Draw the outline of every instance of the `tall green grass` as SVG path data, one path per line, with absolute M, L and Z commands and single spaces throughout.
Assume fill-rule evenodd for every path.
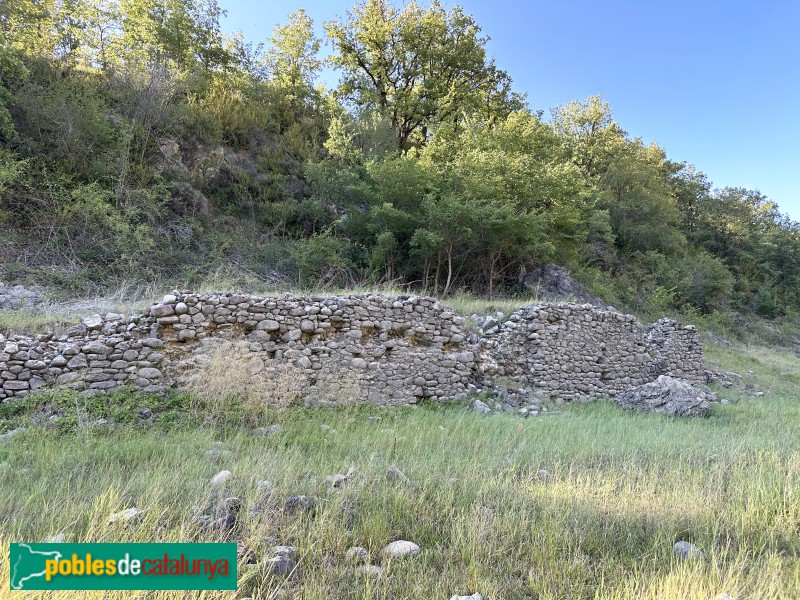
M 273 544 L 295 544 L 302 557 L 290 578 L 266 578 L 259 570 L 241 565 L 239 593 L 202 594 L 206 597 L 406 599 L 442 598 L 479 591 L 488 599 L 712 599 L 725 592 L 737 599 L 800 598 L 800 384 L 795 356 L 757 347 L 745 351 L 713 350 L 708 361 L 718 368 L 737 370 L 766 394 L 758 399 L 744 389 L 721 390 L 733 403 L 714 406 L 709 418 L 689 420 L 626 413 L 609 403 L 563 406 L 561 414 L 524 420 L 504 415 L 484 417 L 460 405 L 394 409 L 354 407 L 332 410 L 297 408 L 261 413 L 261 424 L 282 423 L 284 432 L 267 437 L 229 420 L 214 427 L 121 426 L 107 433 L 83 426 L 68 434 L 32 428 L 0 446 L 0 540 L 5 554 L 11 541 L 36 541 L 63 531 L 69 541 L 194 541 L 222 539 L 193 523 L 193 507 L 207 508 L 227 494 L 242 498 L 244 505 L 237 529 L 228 538 L 248 546 L 263 560 Z M 342 559 L 348 546 L 366 546 L 371 562 L 385 566 L 381 578 L 364 577 Z M 411 539 L 423 548 L 419 557 L 386 563 L 379 551 L 395 539 Z M 285 498 L 299 493 L 318 498 L 316 514 L 285 512 Z M 672 547 L 677 540 L 688 540 L 704 550 L 704 559 L 682 562 L 674 557 Z M 146 510 L 140 522 L 108 526 L 108 514 L 134 506 Z M 323 477 L 352 467 L 357 474 L 337 491 L 323 483 Z M 207 481 L 222 468 L 234 473 L 227 490 L 213 491 Z M 387 479 L 385 470 L 394 464 L 410 477 L 410 485 Z M 129 597 L 128 593 L 71 593 L 51 597 Z M 147 598 L 196 597 L 188 593 L 142 593 Z M 234 452 L 231 458 L 206 456 L 211 447 Z M 267 497 L 255 482 L 266 479 L 275 485 Z M 7 560 L 1 560 L 0 581 L 7 587 Z M 547 482 L 536 476 L 541 468 L 551 473 Z

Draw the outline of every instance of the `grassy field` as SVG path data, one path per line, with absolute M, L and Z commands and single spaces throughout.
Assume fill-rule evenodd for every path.
M 111 401 L 65 396 L 40 397 L 14 409 L 0 404 L 0 431 L 25 424 L 28 430 L 0 444 L 0 587 L 2 596 L 35 598 L 33 593 L 8 592 L 8 543 L 39 540 L 63 532 L 68 541 L 238 541 L 263 560 L 272 545 L 297 546 L 299 561 L 290 577 L 265 577 L 258 568 L 241 566 L 238 593 L 205 593 L 202 597 L 405 599 L 445 598 L 478 591 L 487 599 L 717 599 L 800 599 L 800 371 L 796 356 L 762 348 L 709 351 L 709 364 L 738 372 L 766 394 L 757 398 L 743 388 L 720 391 L 733 402 L 715 406 L 707 419 L 687 420 L 625 413 L 609 403 L 556 406 L 558 413 L 524 420 L 505 415 L 481 416 L 461 405 L 392 409 L 368 408 L 258 410 L 232 402 L 217 415 L 202 415 L 188 396 L 173 396 L 163 401 L 132 393 Z M 193 507 L 209 507 L 225 495 L 241 498 L 243 506 L 233 532 L 211 534 L 195 523 Z M 381 576 L 365 576 L 343 559 L 350 546 L 367 547 L 371 563 L 384 567 Z M 387 542 L 410 539 L 422 548 L 418 557 L 387 562 L 380 553 Z M 701 559 L 679 561 L 673 554 L 673 543 L 687 539 L 705 552 Z M 286 498 L 300 494 L 317 498 L 316 512 L 285 511 Z M 108 515 L 133 506 L 146 511 L 136 523 L 107 525 Z M 356 474 L 338 490 L 322 479 L 353 467 Z M 132 593 L 64 593 L 59 598 L 128 598 Z M 222 468 L 233 472 L 225 490 L 212 489 L 208 481 Z M 150 426 L 137 423 L 136 412 L 146 403 L 158 416 Z M 35 425 L 49 409 L 66 415 L 52 428 Z M 385 477 L 388 466 L 395 465 L 410 478 L 410 484 Z M 143 598 L 195 597 L 195 593 L 165 592 L 136 595 Z M 282 424 L 284 431 L 264 438 L 254 427 Z M 91 426 L 100 416 L 112 419 L 111 427 Z M 257 484 L 261 479 L 272 482 L 271 494 Z M 551 474 L 545 481 L 536 474 L 542 468 Z

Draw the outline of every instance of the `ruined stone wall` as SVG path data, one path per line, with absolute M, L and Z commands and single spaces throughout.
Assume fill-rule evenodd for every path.
M 317 390 L 347 382 L 361 400 L 384 404 L 407 404 L 425 397 L 454 397 L 464 392 L 473 372 L 474 356 L 462 329 L 463 320 L 433 298 L 409 297 L 391 298 L 380 296 L 258 298 L 242 295 L 175 293 L 149 309 L 146 315 L 93 317 L 59 335 L 42 335 L 31 338 L 16 336 L 0 342 L 0 398 L 23 395 L 51 383 L 82 389 L 105 390 L 128 384 L 148 391 L 192 379 L 185 373 L 195 354 L 206 352 L 209 340 L 222 339 L 238 340 L 263 367 L 289 366 L 281 372 L 294 380 L 311 399 Z
M 646 329 L 641 327 L 633 316 L 598 309 L 588 304 L 544 303 L 523 308 L 510 316 L 509 320 L 484 333 L 479 343 L 478 369 L 484 378 L 507 377 L 530 384 L 543 393 L 565 399 L 596 398 L 615 395 L 630 388 L 655 380 L 659 375 L 669 375 L 693 381 L 703 380 L 703 361 L 701 345 L 694 326 L 683 326 L 669 319 L 663 319 Z
M 535 386 L 537 390 L 563 399 L 596 398 L 615 394 L 665 374 L 692 380 L 702 379 L 702 351 L 694 328 L 664 319 L 644 330 L 632 316 L 598 310 L 588 305 L 549 303 L 521 308 L 505 322 L 480 335 L 464 330 L 464 320 L 434 298 L 372 295 L 263 298 L 229 294 L 174 293 L 140 315 L 96 315 L 59 334 L 0 337 L 0 400 L 23 396 L 48 384 L 100 392 L 127 385 L 146 390 L 188 385 L 204 376 L 203 369 L 212 359 L 228 361 L 232 378 L 234 362 L 248 361 L 245 376 L 264 383 L 265 401 L 275 401 L 283 377 L 306 402 L 342 397 L 345 390 L 357 400 L 378 404 L 408 404 L 427 397 L 452 398 L 465 393 L 470 382 L 506 377 Z M 225 346 L 222 341 L 233 341 L 236 346 Z

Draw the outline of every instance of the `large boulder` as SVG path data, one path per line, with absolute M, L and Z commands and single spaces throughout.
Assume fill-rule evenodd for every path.
M 603 310 L 616 310 L 591 294 L 582 286 L 572 278 L 564 267 L 552 264 L 546 264 L 521 277 L 520 282 L 527 288 L 534 291 L 540 299 L 552 301 L 571 301 L 583 304 L 590 304 Z
M 661 375 L 654 381 L 637 387 L 616 396 L 617 403 L 625 408 L 645 412 L 653 412 L 676 416 L 703 416 L 707 414 L 709 409 L 711 398 L 703 391 L 694 387 L 686 381 L 667 376 Z

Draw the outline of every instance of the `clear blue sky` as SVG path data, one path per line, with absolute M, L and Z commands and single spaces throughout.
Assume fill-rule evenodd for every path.
M 527 93 L 530 107 L 548 112 L 552 107 L 599 93 L 609 102 L 616 120 L 631 136 L 658 143 L 672 160 L 687 161 L 705 173 L 716 187 L 735 186 L 757 189 L 779 204 L 781 210 L 800 222 L 800 0 L 672 0 L 606 0 L 463 1 L 446 3 L 448 7 L 459 4 L 483 27 L 483 33 L 492 38 L 487 47 L 499 66 L 510 74 L 518 91 Z M 322 37 L 322 22 L 344 15 L 354 2 L 346 0 L 296 0 L 285 2 L 246 0 L 219 0 L 228 15 L 223 24 L 228 32 L 242 30 L 247 41 L 267 41 L 274 26 L 297 8 L 305 8 Z M 328 73 L 325 83 L 332 86 L 335 82 Z

